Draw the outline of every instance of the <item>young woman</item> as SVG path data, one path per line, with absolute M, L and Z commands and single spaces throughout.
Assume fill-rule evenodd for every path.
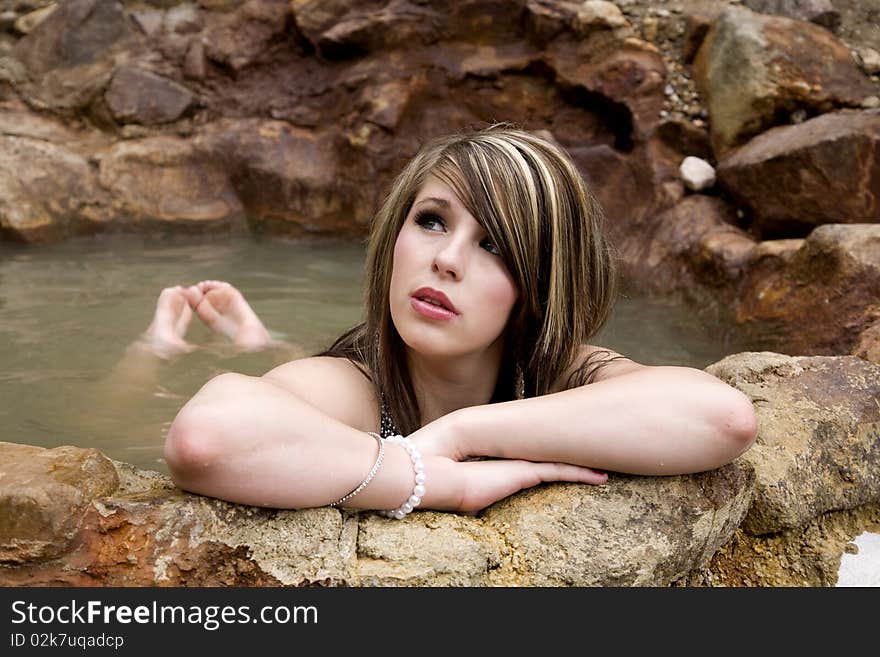
M 747 397 L 700 369 L 642 365 L 589 342 L 609 316 L 615 293 L 615 262 L 602 227 L 602 212 L 567 154 L 555 144 L 505 123 L 432 140 L 414 157 L 398 177 L 371 227 L 366 260 L 365 321 L 340 337 L 326 353 L 286 363 L 257 378 L 228 372 L 211 380 L 180 410 L 167 435 L 164 455 L 176 484 L 190 491 L 250 505 L 296 509 L 334 504 L 353 508 L 391 510 L 399 519 L 415 507 L 474 512 L 518 491 L 548 480 L 603 484 L 609 471 L 648 475 L 669 475 L 705 471 L 728 463 L 749 448 L 757 434 L 755 413 Z M 252 326 L 243 334 L 262 341 L 245 300 L 230 286 L 205 282 L 174 292 L 201 315 L 215 320 L 216 305 L 225 305 L 225 334 L 238 340 L 239 324 Z

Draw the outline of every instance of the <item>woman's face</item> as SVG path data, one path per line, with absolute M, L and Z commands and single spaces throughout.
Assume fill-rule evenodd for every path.
M 503 334 L 518 292 L 497 248 L 477 221 L 464 207 L 451 189 L 437 178 L 429 176 L 417 195 L 395 242 L 390 290 L 390 308 L 393 321 L 404 342 L 412 349 L 427 357 L 453 357 L 483 352 L 493 349 L 503 350 Z M 437 310 L 416 298 L 426 296 L 422 288 L 429 288 L 444 293 L 454 308 L 454 313 Z

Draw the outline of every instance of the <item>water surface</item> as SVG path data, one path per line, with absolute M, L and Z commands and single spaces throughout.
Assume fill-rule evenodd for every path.
M 329 346 L 340 333 L 362 320 L 361 295 L 365 251 L 361 242 L 310 242 L 239 240 L 209 241 L 122 236 L 75 240 L 47 247 L 29 248 L 0 243 L 0 425 L 3 429 L 0 440 L 50 447 L 68 444 L 99 449 L 112 458 L 167 473 L 161 454 L 165 432 L 181 406 L 210 378 L 228 370 L 256 376 L 289 359 L 291 353 L 310 354 Z M 175 284 L 187 285 L 205 279 L 226 279 L 242 291 L 275 338 L 292 345 L 294 352 L 237 353 L 195 317 L 186 338 L 200 349 L 167 361 L 155 358 L 125 359 L 128 348 L 150 323 L 160 289 Z M 731 331 L 692 309 L 667 300 L 621 295 L 612 317 L 594 343 L 609 347 L 646 364 L 688 365 L 700 368 L 747 347 L 734 343 Z

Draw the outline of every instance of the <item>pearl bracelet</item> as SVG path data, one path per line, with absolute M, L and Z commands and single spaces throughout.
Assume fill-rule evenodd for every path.
M 386 438 L 386 442 L 399 444 L 406 450 L 412 462 L 414 470 L 414 487 L 411 496 L 397 509 L 381 511 L 379 513 L 389 518 L 401 519 L 421 503 L 421 500 L 425 493 L 425 483 L 426 479 L 424 469 L 424 465 L 420 453 L 414 444 L 409 438 L 398 435 L 394 435 Z

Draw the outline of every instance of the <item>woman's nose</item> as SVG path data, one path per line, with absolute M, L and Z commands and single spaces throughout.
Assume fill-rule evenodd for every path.
M 461 279 L 464 273 L 466 265 L 466 245 L 463 240 L 450 239 L 436 252 L 433 264 L 433 269 L 442 275 L 448 275 L 457 280 Z

